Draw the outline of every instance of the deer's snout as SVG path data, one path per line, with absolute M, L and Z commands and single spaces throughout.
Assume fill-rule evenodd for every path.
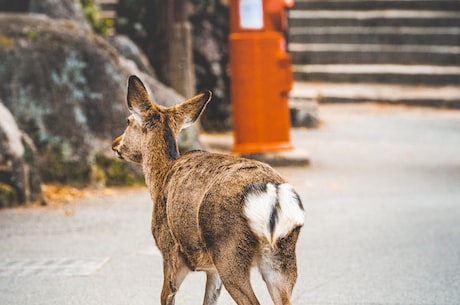
M 119 136 L 113 140 L 112 145 L 112 149 L 118 158 L 123 159 L 123 158 L 119 150 L 120 145 L 122 137 L 123 136 Z

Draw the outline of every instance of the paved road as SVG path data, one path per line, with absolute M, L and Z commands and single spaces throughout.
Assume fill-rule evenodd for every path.
M 279 168 L 280 172 L 299 190 L 307 211 L 307 221 L 298 245 L 299 279 L 293 297 L 294 304 L 345 305 L 460 305 L 460 112 L 439 110 L 363 104 L 359 105 L 325 105 L 320 107 L 321 127 L 314 130 L 293 130 L 294 146 L 309 150 L 312 165 L 304 168 Z M 93 196 L 58 207 L 0 210 L 0 305 L 31 304 L 68 304 L 103 305 L 158 304 L 162 278 L 161 257 L 153 245 L 149 230 L 151 206 L 146 190 L 140 189 Z M 204 275 L 196 272 L 186 279 L 177 297 L 177 304 L 201 304 L 204 287 Z M 253 282 L 262 304 L 272 304 L 260 278 L 255 272 Z M 219 304 L 234 304 L 225 291 Z

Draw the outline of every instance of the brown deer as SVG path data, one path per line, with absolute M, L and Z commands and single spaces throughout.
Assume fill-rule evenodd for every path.
M 161 305 L 174 304 L 175 295 L 188 272 L 193 271 L 204 271 L 207 276 L 206 289 L 203 305 L 216 304 L 223 284 L 237 304 L 259 304 L 250 283 L 250 270 L 253 265 L 257 266 L 275 304 L 291 304 L 290 299 L 297 276 L 297 270 L 295 249 L 300 230 L 304 223 L 304 211 L 299 195 L 269 166 L 260 162 L 232 156 L 201 151 L 193 151 L 179 156 L 176 137 L 180 130 L 190 125 L 200 117 L 211 97 L 210 91 L 198 95 L 178 105 L 168 108 L 153 104 L 142 82 L 134 75 L 129 80 L 127 102 L 131 114 L 125 132 L 113 141 L 112 148 L 120 158 L 142 164 L 146 181 L 153 203 L 153 211 L 151 228 L 155 241 L 163 256 L 164 279 L 161 297 Z

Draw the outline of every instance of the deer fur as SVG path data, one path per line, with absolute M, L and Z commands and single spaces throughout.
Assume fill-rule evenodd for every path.
M 204 110 L 212 95 L 210 91 L 198 95 L 178 105 L 168 108 L 153 104 L 142 82 L 135 76 L 130 76 L 128 85 L 127 104 L 131 113 L 125 132 L 113 141 L 112 148 L 119 157 L 133 162 L 142 164 L 146 182 L 153 202 L 153 210 L 151 228 L 156 244 L 163 255 L 164 281 L 161 296 L 161 305 L 174 305 L 175 294 L 189 271 L 204 271 L 207 277 L 204 305 L 216 304 L 223 285 L 238 305 L 259 304 L 250 284 L 250 271 L 252 266 L 257 266 L 275 304 L 291 304 L 290 299 L 297 276 L 297 270 L 295 249 L 299 233 L 304 221 L 303 206 L 297 193 L 269 166 L 263 163 L 233 156 L 197 151 L 179 155 L 176 138 L 180 130 L 196 121 Z

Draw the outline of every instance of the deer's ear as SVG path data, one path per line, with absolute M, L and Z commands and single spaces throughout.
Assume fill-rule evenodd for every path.
M 176 112 L 178 123 L 182 125 L 181 130 L 190 126 L 200 117 L 204 110 L 206 106 L 210 101 L 212 96 L 212 91 L 206 91 L 193 97 L 185 101 L 177 106 Z
M 128 85 L 127 102 L 128 108 L 133 115 L 136 120 L 141 124 L 144 113 L 151 109 L 152 105 L 149 95 L 144 85 L 140 79 L 137 76 L 133 75 L 129 77 Z

